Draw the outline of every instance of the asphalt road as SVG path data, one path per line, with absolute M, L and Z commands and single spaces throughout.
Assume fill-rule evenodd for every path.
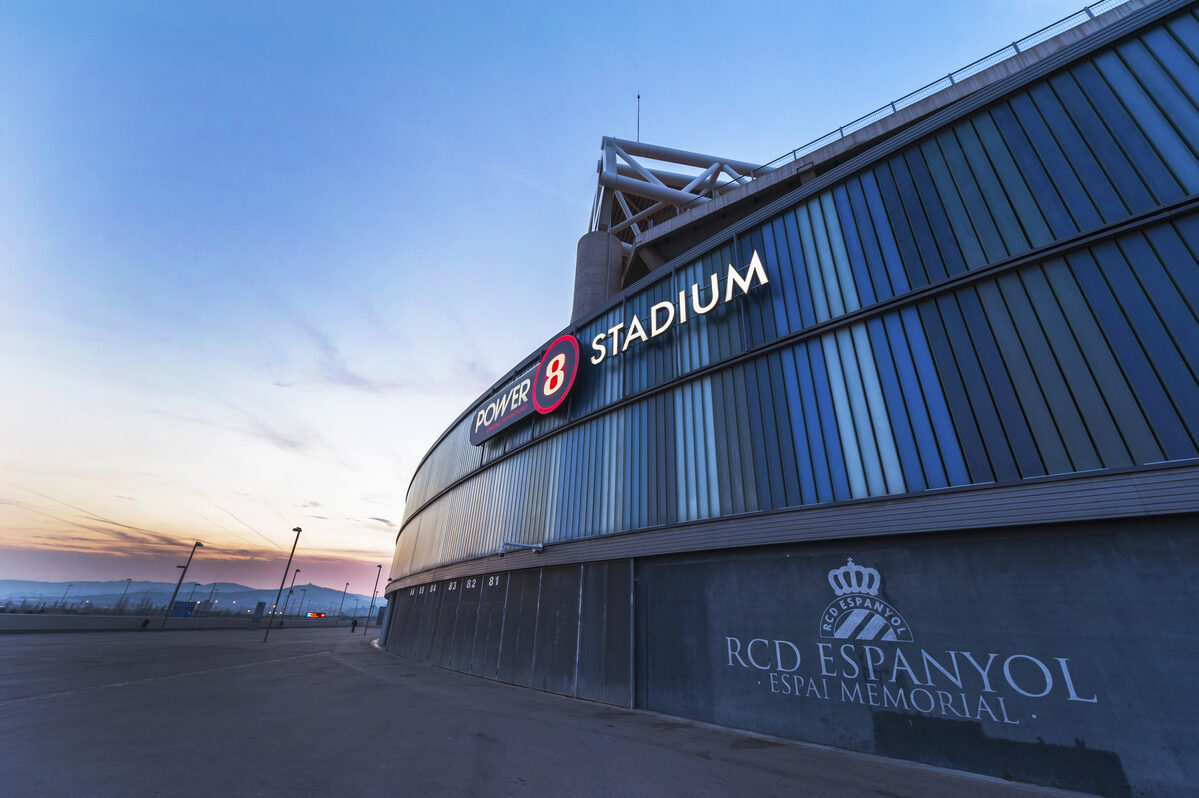
M 362 635 L 343 629 L 276 629 L 264 645 L 260 633 L 245 631 L 0 635 L 0 796 L 551 796 L 559 798 L 590 796 L 923 796 L 1076 796 L 817 746 L 804 745 L 535 692 L 416 664 L 379 651 Z

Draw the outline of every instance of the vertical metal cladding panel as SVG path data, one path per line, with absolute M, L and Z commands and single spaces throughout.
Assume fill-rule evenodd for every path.
M 675 496 L 678 479 L 675 452 L 678 444 L 672 432 L 674 428 L 674 406 L 672 392 L 663 392 L 651 400 L 655 407 L 655 426 L 656 460 L 654 472 L 657 476 L 656 523 L 669 525 L 677 522 L 679 517 L 675 505 Z
M 996 183 L 992 185 L 988 179 L 980 177 L 988 203 L 993 208 L 1002 208 L 1005 201 L 1009 203 L 1021 230 L 1027 239 L 1028 247 L 1042 246 L 1054 240 L 1054 233 L 1050 231 L 1045 212 L 1034 197 L 1032 183 L 1021 172 L 1022 166 L 1032 167 L 1032 161 L 1024 160 L 1019 167 L 1015 156 L 1021 153 L 1027 155 L 1027 141 L 1014 141 L 1011 149 L 1005 140 L 996 122 L 996 114 L 989 111 L 974 115 L 967 125 L 958 126 L 957 133 L 975 175 L 993 174 Z M 1018 252 L 1020 248 L 1013 248 L 1011 252 Z
M 1129 322 L 1153 368 L 1175 406 L 1193 443 L 1199 414 L 1199 395 L 1195 383 L 1195 372 L 1189 367 L 1179 351 L 1177 342 L 1156 309 L 1158 298 L 1149 296 L 1137 280 L 1132 267 L 1114 242 L 1103 242 L 1090 248 L 1089 254 L 1099 269 L 1082 268 L 1078 273 L 1087 297 L 1102 295 L 1105 290 L 1110 291 L 1121 313 Z M 1194 340 L 1193 332 L 1187 340 Z
M 966 264 L 950 224 L 944 204 L 938 199 L 926 161 L 920 147 L 916 146 L 905 151 L 903 159 L 893 159 L 892 169 L 910 217 L 922 211 L 932 233 L 934 247 L 921 250 L 930 279 L 934 283 L 961 273 L 966 270 Z M 924 240 L 918 237 L 918 244 L 924 245 Z M 930 153 L 936 151 L 930 147 Z M 920 225 L 914 224 L 914 230 Z
M 499 655 L 498 680 L 506 682 L 531 687 L 535 640 L 536 638 L 540 583 L 543 569 L 530 569 L 510 573 L 503 623 L 503 631 Z
M 783 449 L 780 445 L 781 419 L 775 415 L 773 396 L 776 386 L 772 384 L 768 358 L 757 358 L 746 365 L 745 374 L 750 383 L 751 395 L 755 395 L 751 409 L 762 425 L 750 428 L 761 431 L 761 436 L 755 440 L 755 450 L 761 454 L 764 467 L 762 471 L 769 478 L 758 482 L 769 490 L 765 497 L 765 506 L 776 509 L 787 505 Z
M 974 176 L 966 165 L 964 156 L 952 130 L 948 129 L 919 145 L 939 200 L 944 207 L 952 231 L 967 268 L 976 268 L 1008 255 L 991 212 L 987 207 Z
M 452 646 L 448 667 L 458 671 L 469 672 L 480 624 L 479 581 L 478 577 L 472 577 L 469 581 L 464 579 L 449 580 L 445 585 L 446 597 L 457 594 L 457 602 L 455 606 L 456 618 Z
M 739 326 L 736 313 L 719 314 L 711 311 L 720 308 L 720 289 L 729 264 L 733 263 L 733 248 L 730 242 L 693 263 L 678 270 L 674 277 L 674 299 L 679 308 L 674 327 L 676 352 L 676 374 L 683 375 L 720 360 L 719 346 L 722 330 L 727 325 Z
M 603 701 L 603 676 L 605 657 L 607 656 L 605 626 L 607 576 L 609 562 L 581 564 L 581 600 L 578 624 L 579 631 L 574 696 L 581 698 Z
M 579 621 L 576 696 L 623 706 L 629 706 L 630 664 L 630 622 L 631 602 L 630 561 L 620 560 L 582 565 L 581 615 Z
M 427 586 L 429 596 L 436 596 L 436 623 L 433 634 L 429 657 L 430 662 L 441 667 L 452 667 L 453 649 L 457 619 L 459 590 L 447 590 L 448 582 L 434 582 Z
M 576 336 L 580 343 L 580 364 L 579 371 L 567 402 L 567 412 L 558 411 L 550 416 L 560 416 L 571 421 L 580 418 L 622 398 L 624 373 L 619 365 L 621 356 L 619 351 L 628 330 L 624 328 L 627 318 L 626 305 L 622 303 L 578 330 Z M 588 368 L 590 358 L 596 354 L 592 346 L 593 342 L 606 347 L 606 365 L 598 368 Z M 606 337 L 601 341 L 594 340 L 601 335 Z
M 477 468 L 481 462 L 481 452 L 469 443 L 469 428 L 472 420 L 468 417 L 459 422 L 436 448 L 431 451 L 414 476 L 408 492 L 406 508 L 417 508 L 448 485 Z
M 395 627 L 389 637 L 387 650 L 397 654 L 406 655 L 407 647 L 411 642 L 414 602 L 414 598 L 408 594 L 410 590 L 406 589 L 393 594 L 393 599 L 397 604 L 397 613 L 395 621 Z
M 901 388 L 899 375 L 890 347 L 883 318 L 875 317 L 865 323 L 868 333 L 869 345 L 874 357 L 882 405 L 892 432 L 895 449 L 896 467 L 901 470 L 900 479 L 912 492 L 927 489 L 928 483 L 923 472 L 909 411 Z
M 534 688 L 571 696 L 575 691 L 575 677 L 579 636 L 580 566 L 572 565 L 544 568 L 540 588 L 540 611 L 538 615 L 535 650 L 532 671 L 532 684 Z
M 632 692 L 634 680 L 633 668 L 633 569 L 631 560 L 609 562 L 606 582 L 605 605 L 605 655 L 603 671 L 603 700 L 623 706 L 632 706 Z
M 385 645 L 386 650 L 392 653 L 400 654 L 400 648 L 404 641 L 405 626 L 410 608 L 407 590 L 393 592 L 389 597 L 389 602 L 392 608 L 391 622 Z
M 947 161 L 954 186 L 964 186 L 962 193 L 973 199 L 967 203 L 972 218 L 982 214 L 998 236 L 998 240 L 989 234 L 986 249 L 991 261 L 1022 252 L 1033 246 L 1048 242 L 1049 236 L 1042 219 L 1034 231 L 1025 229 L 1016 207 L 1015 194 L 1027 199 L 1027 186 L 1018 177 L 1009 153 L 1002 142 L 991 140 L 991 144 L 984 144 L 979 132 L 979 125 L 985 115 L 979 114 L 963 121 L 938 138 Z M 1040 219 L 1037 212 L 1033 219 Z
M 412 656 L 417 659 L 428 662 L 432 656 L 438 627 L 441 593 L 435 590 L 430 590 L 435 584 L 418 587 L 420 621 L 416 636 Z
M 959 373 L 966 388 L 957 396 L 955 414 L 959 430 L 976 421 L 982 439 L 973 441 L 977 461 L 987 457 L 999 479 L 1159 462 L 1165 454 L 1164 445 L 1182 457 L 1193 451 L 1197 411 L 1195 313 L 1148 245 L 1151 236 L 1171 243 L 1178 227 L 1162 223 L 1068 255 L 1006 273 L 921 304 L 927 327 L 945 337 L 933 347 L 942 380 Z M 1171 248 L 1172 272 L 1199 280 L 1199 268 L 1189 248 Z M 1167 384 L 1173 403 L 1163 402 L 1162 384 Z
M 476 582 L 471 587 L 478 590 L 478 621 L 468 668 L 470 673 L 494 679 L 498 677 L 502 641 L 508 630 L 506 626 L 506 602 L 509 596 L 509 575 L 504 573 L 467 578 L 463 582 Z
M 886 203 L 888 215 L 895 230 L 904 263 L 912 288 L 920 288 L 943 280 L 947 275 L 940 258 L 929 219 L 921 205 L 903 154 L 899 154 L 874 168 L 874 172 Z

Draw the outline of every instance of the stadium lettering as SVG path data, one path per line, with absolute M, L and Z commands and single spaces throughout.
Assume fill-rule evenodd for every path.
M 591 343 L 594 353 L 589 360 L 597 366 L 607 357 L 623 353 L 633 344 L 647 341 L 664 333 L 677 321 L 681 324 L 686 322 L 688 317 L 687 289 L 678 293 L 677 302 L 672 299 L 654 304 L 649 310 L 648 328 L 638 316 L 634 315 L 627 325 L 620 323 L 594 337 Z M 765 285 L 768 279 L 758 254 L 755 250 L 743 277 L 731 263 L 728 268 L 722 300 L 719 274 L 712 274 L 704 287 L 697 283 L 690 285 L 690 311 L 693 316 L 703 315 L 711 311 L 719 304 L 731 301 L 737 288 L 744 295 L 754 284 Z M 705 294 L 709 297 L 705 300 L 700 297 Z

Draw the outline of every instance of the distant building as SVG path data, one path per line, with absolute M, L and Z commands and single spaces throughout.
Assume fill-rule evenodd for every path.
M 412 482 L 390 576 L 384 639 L 387 650 L 444 667 L 556 693 L 1025 781 L 1108 794 L 1182 795 L 1199 783 L 1196 594 L 1199 442 L 1199 17 L 1191 2 L 1102 2 L 1071 20 L 797 152 L 771 168 L 606 138 L 592 229 L 580 243 L 574 320 L 464 412 L 425 457 Z

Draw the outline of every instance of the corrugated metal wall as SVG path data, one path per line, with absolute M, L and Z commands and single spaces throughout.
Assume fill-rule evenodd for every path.
M 1085 57 L 939 129 L 724 242 L 700 258 L 651 283 L 577 332 L 587 358 L 591 338 L 663 301 L 759 253 L 771 282 L 594 366 L 583 362 L 567 411 L 519 425 L 479 449 L 468 444 L 466 418 L 432 451 L 413 480 L 391 577 L 495 552 L 502 541 L 555 542 L 745 513 L 1196 457 L 1199 440 L 1199 214 L 1199 17 L 1189 8 Z
M 628 560 L 522 570 L 441 581 L 392 593 L 388 601 L 392 604 L 386 646 L 389 651 L 454 670 L 555 693 L 626 706 L 632 701 L 632 565 Z

